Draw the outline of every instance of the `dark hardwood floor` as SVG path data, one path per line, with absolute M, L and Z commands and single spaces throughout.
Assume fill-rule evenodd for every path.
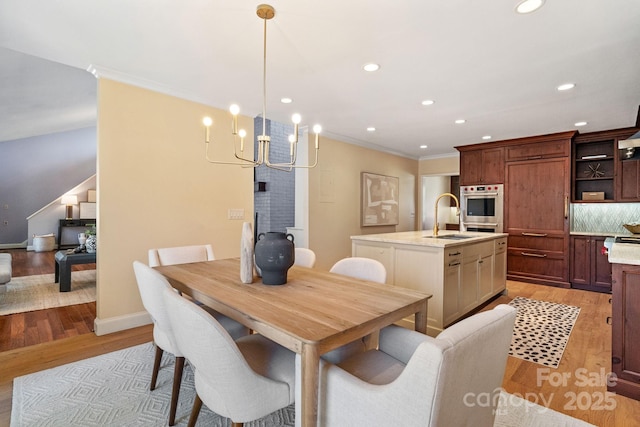
M 90 303 L 0 316 L 0 352 L 35 345 L 88 333 L 93 331 L 93 323 L 96 316 L 96 303 Z M 12 254 L 12 277 L 17 277 L 33 275 L 53 274 L 55 270 L 55 251 L 45 252 L 26 251 L 25 249 L 0 250 L 0 252 Z M 74 265 L 71 271 L 91 270 L 96 268 L 95 264 L 86 264 L 82 265 Z

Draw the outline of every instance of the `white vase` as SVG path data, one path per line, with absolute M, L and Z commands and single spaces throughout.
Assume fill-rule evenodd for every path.
M 97 249 L 97 239 L 96 235 L 88 235 L 86 239 L 85 245 L 87 253 L 95 253 Z
M 253 241 L 253 233 L 251 223 L 245 221 L 243 224 L 241 240 L 240 269 L 240 278 L 243 283 L 252 283 L 253 279 L 253 261 L 254 257 L 253 252 L 254 248 Z

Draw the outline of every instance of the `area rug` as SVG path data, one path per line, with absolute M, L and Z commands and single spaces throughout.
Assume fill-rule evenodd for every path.
M 558 367 L 575 322 L 580 312 L 579 307 L 530 299 L 522 297 L 517 297 L 508 304 L 517 308 L 517 315 L 509 355 L 522 359 L 554 368 Z
M 126 349 L 16 378 L 13 385 L 13 401 L 10 427 L 42 426 L 81 426 L 86 427 L 101 426 L 167 426 L 174 358 L 166 353 L 163 357 L 156 390 L 148 391 L 155 347 L 149 343 Z M 504 427 L 547 426 L 583 427 L 589 424 L 499 390 L 499 395 L 495 426 Z M 188 363 L 185 367 L 176 418 L 176 426 L 186 426 L 194 398 L 193 373 Z M 295 411 L 293 404 L 264 418 L 244 425 L 250 427 L 287 427 L 295 425 Z M 230 425 L 230 421 L 217 415 L 203 405 L 197 425 L 221 427 Z
M 5 315 L 51 308 L 92 302 L 96 300 L 96 270 L 83 270 L 71 272 L 71 292 L 59 292 L 59 284 L 54 282 L 54 274 L 37 275 L 16 277 L 6 284 L 6 290 L 0 294 L 0 315 Z

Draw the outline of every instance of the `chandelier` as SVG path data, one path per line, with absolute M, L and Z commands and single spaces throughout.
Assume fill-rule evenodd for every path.
M 292 115 L 292 121 L 294 125 L 294 132 L 289 137 L 289 162 L 275 163 L 270 162 L 270 136 L 266 134 L 266 49 L 267 21 L 275 17 L 275 10 L 271 5 L 263 4 L 257 7 L 257 15 L 264 21 L 263 56 L 263 79 L 262 134 L 257 137 L 258 144 L 257 157 L 246 158 L 244 152 L 244 140 L 247 132 L 243 129 L 238 130 L 237 117 L 240 111 L 239 105 L 231 105 L 230 110 L 232 117 L 232 141 L 235 161 L 226 161 L 214 160 L 209 157 L 210 131 L 213 122 L 210 117 L 206 117 L 202 120 L 205 127 L 205 158 L 209 163 L 237 165 L 248 167 L 257 167 L 263 164 L 270 168 L 287 171 L 291 171 L 295 168 L 314 168 L 317 164 L 318 158 L 320 125 L 316 125 L 312 128 L 315 135 L 315 161 L 306 165 L 300 165 L 296 164 L 298 149 L 297 150 L 299 125 L 302 117 L 298 114 Z

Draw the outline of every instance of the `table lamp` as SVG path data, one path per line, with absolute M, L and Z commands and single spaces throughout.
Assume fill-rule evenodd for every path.
M 73 205 L 77 205 L 78 204 L 78 200 L 76 195 L 66 195 L 61 197 L 61 204 L 66 206 L 66 219 L 68 220 L 72 219 L 73 215 Z

